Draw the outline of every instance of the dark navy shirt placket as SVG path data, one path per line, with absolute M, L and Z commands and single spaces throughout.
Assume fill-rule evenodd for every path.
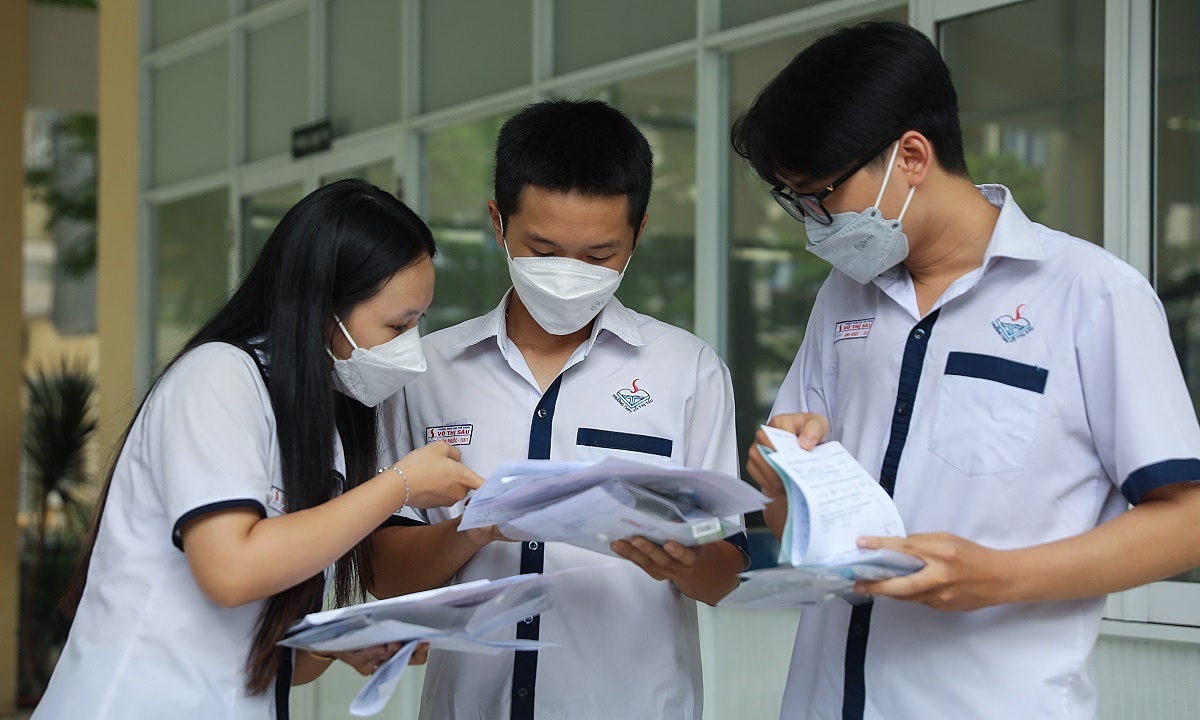
M 514 667 L 511 698 L 511 720 L 533 720 L 538 654 L 536 650 L 514 652 Z M 534 411 L 529 438 L 528 459 L 550 459 L 554 413 L 562 379 L 561 374 L 545 392 Z M 544 543 L 534 540 L 523 542 L 521 554 L 520 573 L 542 573 L 544 566 Z M 539 636 L 540 616 L 532 616 L 518 623 L 516 637 L 520 639 L 537 640 Z
M 889 441 L 878 480 L 889 496 L 893 495 L 901 457 L 907 437 L 929 340 L 940 309 L 929 314 L 910 331 L 902 359 L 897 395 L 893 410 Z M 843 720 L 863 720 L 866 696 L 865 677 L 865 661 L 873 603 L 867 602 L 853 608 L 848 629 L 844 665 Z

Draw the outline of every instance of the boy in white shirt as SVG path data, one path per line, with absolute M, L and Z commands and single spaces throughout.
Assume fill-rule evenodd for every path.
M 732 390 L 728 370 L 710 347 L 687 332 L 626 308 L 613 297 L 645 225 L 653 159 L 646 139 L 624 115 L 601 102 L 557 101 L 533 104 L 508 121 L 501 130 L 496 151 L 495 200 L 488 203 L 497 243 L 506 253 L 514 287 L 491 313 L 424 338 L 429 372 L 395 398 L 399 452 L 444 438 L 457 445 L 465 465 L 486 476 L 505 459 L 595 460 L 608 455 L 737 473 Z M 670 542 L 661 547 L 639 538 L 615 541 L 612 549 L 632 562 L 604 572 L 570 574 L 557 582 L 554 611 L 520 624 L 516 635 L 554 644 L 545 650 L 496 656 L 431 652 L 422 701 L 423 718 L 701 718 L 702 691 L 694 599 L 715 603 L 737 584 L 737 573 L 745 568 L 744 535 L 731 540 L 689 548 Z M 560 543 L 505 543 L 492 529 L 457 532 L 462 504 L 422 517 L 429 525 L 396 525 L 376 532 L 377 594 L 388 596 L 456 582 L 609 563 L 612 557 Z

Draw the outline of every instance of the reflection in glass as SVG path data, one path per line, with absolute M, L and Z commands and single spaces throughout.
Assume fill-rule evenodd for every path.
M 654 183 L 648 211 L 649 219 L 618 293 L 620 300 L 629 307 L 668 323 L 691 330 L 694 326 L 695 188 L 696 181 L 694 68 L 688 65 L 621 81 L 585 92 L 583 96 L 604 100 L 629 116 L 646 136 L 654 154 Z
M 1159 295 L 1164 304 L 1177 354 L 1187 380 L 1193 404 L 1200 407 L 1200 48 L 1195 41 L 1195 31 L 1200 25 L 1200 7 L 1192 0 L 1160 0 L 1158 7 L 1158 52 L 1156 129 L 1156 242 L 1155 277 Z M 1187 573 L 1179 579 L 1200 583 L 1200 568 Z
M 696 35 L 696 3 L 692 0 L 656 0 L 650 3 L 639 0 L 609 0 L 599 3 L 588 0 L 556 0 L 551 14 L 554 24 L 554 72 L 559 75 L 690 39 Z
M 308 104 L 308 13 L 300 13 L 286 19 L 249 32 L 247 42 L 247 74 L 248 126 L 246 132 L 246 146 L 249 159 L 255 160 L 286 153 L 290 150 L 291 133 L 294 128 L 305 124 L 310 120 Z
M 829 265 L 805 250 L 806 237 L 803 224 L 790 217 L 769 195 L 769 187 L 732 151 L 729 179 L 730 205 L 729 244 L 728 360 L 737 399 L 736 421 L 739 447 L 744 458 L 758 425 L 766 421 L 780 386 L 800 346 L 817 291 L 829 273 Z M 826 32 L 818 30 L 730 54 L 730 118 L 735 118 L 748 108 L 758 91 L 802 49 Z M 902 9 L 878 18 L 904 21 L 906 17 Z
M 228 18 L 229 2 L 195 2 L 195 0 L 152 0 L 150 5 L 151 23 L 151 34 L 154 46 L 159 47 L 222 23 Z
M 975 183 L 999 182 L 1008 186 L 1021 209 L 1034 221 L 1097 243 L 1102 243 L 1104 31 L 1104 3 L 1080 3 L 1069 0 L 1031 0 L 949 21 L 940 26 L 940 45 L 958 91 L 968 168 Z
M 290 185 L 246 196 L 242 200 L 242 224 L 239 278 L 244 277 L 254 262 L 266 241 L 286 212 L 303 197 L 303 189 L 300 183 Z
M 402 36 L 401 0 L 335 0 L 329 4 L 329 96 L 330 116 L 335 138 L 371 129 L 400 119 L 400 83 L 393 81 L 368 81 L 367 78 L 398 78 L 402 76 L 402 43 L 396 40 Z
M 350 178 L 362 179 L 376 186 L 395 194 L 397 190 L 397 184 L 393 176 L 393 168 L 391 160 L 342 170 L 323 176 L 320 181 L 320 185 L 325 185 L 341 179 Z
M 499 92 L 523 86 L 530 82 L 532 67 L 532 0 L 420 0 L 420 95 L 420 110 L 426 112 L 477 99 Z
M 758 0 L 754 2 L 747 2 L 743 0 L 721 0 L 720 11 L 720 24 L 722 28 L 729 28 L 818 4 L 823 0 Z
M 153 183 L 160 185 L 225 168 L 228 162 L 229 133 L 228 110 L 228 48 L 225 43 L 152 71 L 151 84 L 152 143 L 151 147 Z
M 487 210 L 487 202 L 492 196 L 492 167 L 496 136 L 507 115 L 500 115 L 435 131 L 426 135 L 426 207 L 424 218 L 433 231 L 438 244 L 436 295 L 422 326 L 423 333 L 451 326 L 490 311 L 510 285 L 504 253 L 497 246 Z
M 228 214 L 228 193 L 226 187 L 163 204 L 157 208 L 155 246 L 154 331 L 153 346 L 157 372 L 226 298 L 228 289 L 226 222 Z
M 736 421 L 741 453 L 746 453 L 758 425 L 766 421 L 778 389 L 799 348 L 816 293 L 829 271 L 829 265 L 805 251 L 804 226 L 785 212 L 768 194 L 769 187 L 738 157 L 731 153 L 730 179 L 729 302 L 729 363 L 737 399 Z M 757 92 L 802 49 L 818 36 L 804 34 L 730 55 L 730 118 L 735 118 L 748 108 Z

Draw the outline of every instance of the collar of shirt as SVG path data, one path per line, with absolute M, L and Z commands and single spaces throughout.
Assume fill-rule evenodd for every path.
M 614 297 L 605 306 L 598 315 L 594 323 L 590 337 L 580 348 L 585 357 L 604 330 L 611 333 L 629 345 L 637 348 L 645 344 L 636 320 L 635 314 Z M 504 353 L 507 338 L 506 325 L 506 311 L 513 289 L 510 288 L 491 312 L 478 318 L 475 326 L 465 339 L 453 345 L 453 349 L 461 349 L 475 345 L 491 338 L 495 338 L 500 349 Z
M 1045 252 L 1039 240 L 1037 228 L 1014 201 L 1008 188 L 997 183 L 976 186 L 988 202 L 1000 210 L 981 265 L 954 281 L 930 311 L 935 310 L 972 289 L 989 266 L 1002 257 L 1019 260 L 1041 261 L 1045 259 Z M 910 275 L 900 264 L 876 277 L 873 281 L 881 290 L 905 306 L 911 305 L 915 309 L 915 293 Z
M 465 338 L 451 347 L 456 350 L 464 349 L 494 338 L 500 353 L 510 367 L 536 388 L 540 388 L 524 356 L 508 336 L 506 328 L 506 312 L 513 289 L 510 288 L 491 312 L 477 319 L 476 324 Z M 584 360 L 597 342 L 602 342 L 600 336 L 602 332 L 609 332 L 631 347 L 639 347 L 645 344 L 636 320 L 636 314 L 626 308 L 614 297 L 602 309 L 595 320 L 589 339 L 575 349 L 562 368 L 563 372 Z
M 1009 189 L 1003 185 L 992 184 L 977 186 L 986 199 L 994 206 L 1001 210 L 986 251 L 983 266 L 985 268 L 998 258 L 1003 257 L 1025 260 L 1041 261 L 1045 259 L 1045 253 L 1038 237 L 1038 232 L 1034 224 L 1013 200 Z

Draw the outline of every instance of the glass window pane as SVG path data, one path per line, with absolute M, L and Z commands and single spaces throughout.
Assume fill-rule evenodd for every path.
M 338 171 L 322 177 L 320 181 L 321 185 L 328 184 L 340 179 L 349 178 L 356 178 L 364 180 L 372 184 L 395 194 L 398 188 L 393 173 L 393 163 L 389 160 L 379 163 Z
M 228 51 L 224 44 L 154 71 L 152 78 L 152 154 L 153 182 L 159 185 L 225 168 L 228 160 Z
M 425 219 L 433 231 L 438 244 L 436 296 L 427 313 L 423 333 L 444 328 L 490 311 L 510 286 L 504 251 L 497 246 L 487 211 L 487 201 L 493 196 L 492 175 L 496 136 L 507 115 L 488 118 L 432 132 L 426 136 L 426 204 Z
M 179 349 L 227 297 L 228 281 L 228 247 L 226 236 L 228 192 L 225 187 L 161 205 L 157 210 L 154 269 L 155 273 L 154 291 L 155 299 L 154 354 L 157 372 Z
M 330 112 L 335 138 L 400 120 L 401 50 L 401 0 L 336 0 L 329 5 L 330 64 L 329 71 Z
M 228 18 L 229 3 L 223 0 L 199 2 L 192 0 L 152 0 L 151 11 L 151 30 L 154 47 L 159 47 L 215 26 Z
M 554 7 L 554 73 L 561 74 L 693 38 L 696 30 L 696 3 L 692 0 L 657 0 L 651 3 L 640 0 L 609 0 L 599 3 L 589 0 L 556 0 Z
M 249 32 L 247 43 L 248 70 L 247 91 L 249 106 L 247 142 L 248 160 L 255 160 L 290 152 L 291 130 L 310 121 L 308 102 L 308 13 L 300 13 L 281 21 Z
M 1200 408 L 1200 47 L 1195 40 L 1200 24 L 1200 7 L 1192 0 L 1160 0 L 1158 7 L 1158 48 L 1156 128 L 1156 246 L 1155 273 L 1157 288 L 1166 310 L 1176 351 L 1188 384 L 1193 404 Z M 1179 579 L 1200 583 L 1200 570 L 1194 570 Z
M 745 453 L 759 424 L 766 421 L 780 386 L 798 351 L 817 291 L 829 273 L 830 265 L 805 250 L 806 237 L 803 224 L 793 219 L 768 195 L 769 187 L 732 151 L 729 172 L 730 213 L 729 222 L 729 249 L 728 360 L 737 399 L 736 420 L 740 452 Z M 749 107 L 757 93 L 799 52 L 826 32 L 818 30 L 733 53 L 729 57 L 731 118 L 735 118 Z M 904 7 L 875 18 L 906 21 Z
M 729 28 L 818 4 L 824 0 L 759 0 L 749 3 L 744 0 L 722 0 L 720 12 L 721 28 Z
M 1097 243 L 1102 241 L 1104 147 L 1103 142 L 1104 4 L 1082 4 L 1067 0 L 1033 0 L 948 21 L 940 26 L 941 47 L 958 92 L 969 172 L 976 183 L 999 182 L 1010 187 L 1018 204 L 1031 219 Z
M 421 4 L 421 110 L 430 111 L 529 84 L 532 76 L 532 15 L 531 0 L 457 0 L 453 3 L 442 0 L 424 0 Z
M 646 135 L 654 154 L 654 184 L 648 211 L 649 218 L 635 255 L 618 292 L 621 301 L 633 309 L 679 327 L 694 329 L 695 184 L 695 85 L 694 66 L 689 65 L 622 81 L 583 93 L 607 102 L 628 115 Z
M 297 183 L 249 195 L 242 199 L 241 220 L 242 225 L 240 259 L 240 276 L 244 277 L 246 273 L 253 264 L 266 241 L 286 212 L 304 196 L 302 183 Z

